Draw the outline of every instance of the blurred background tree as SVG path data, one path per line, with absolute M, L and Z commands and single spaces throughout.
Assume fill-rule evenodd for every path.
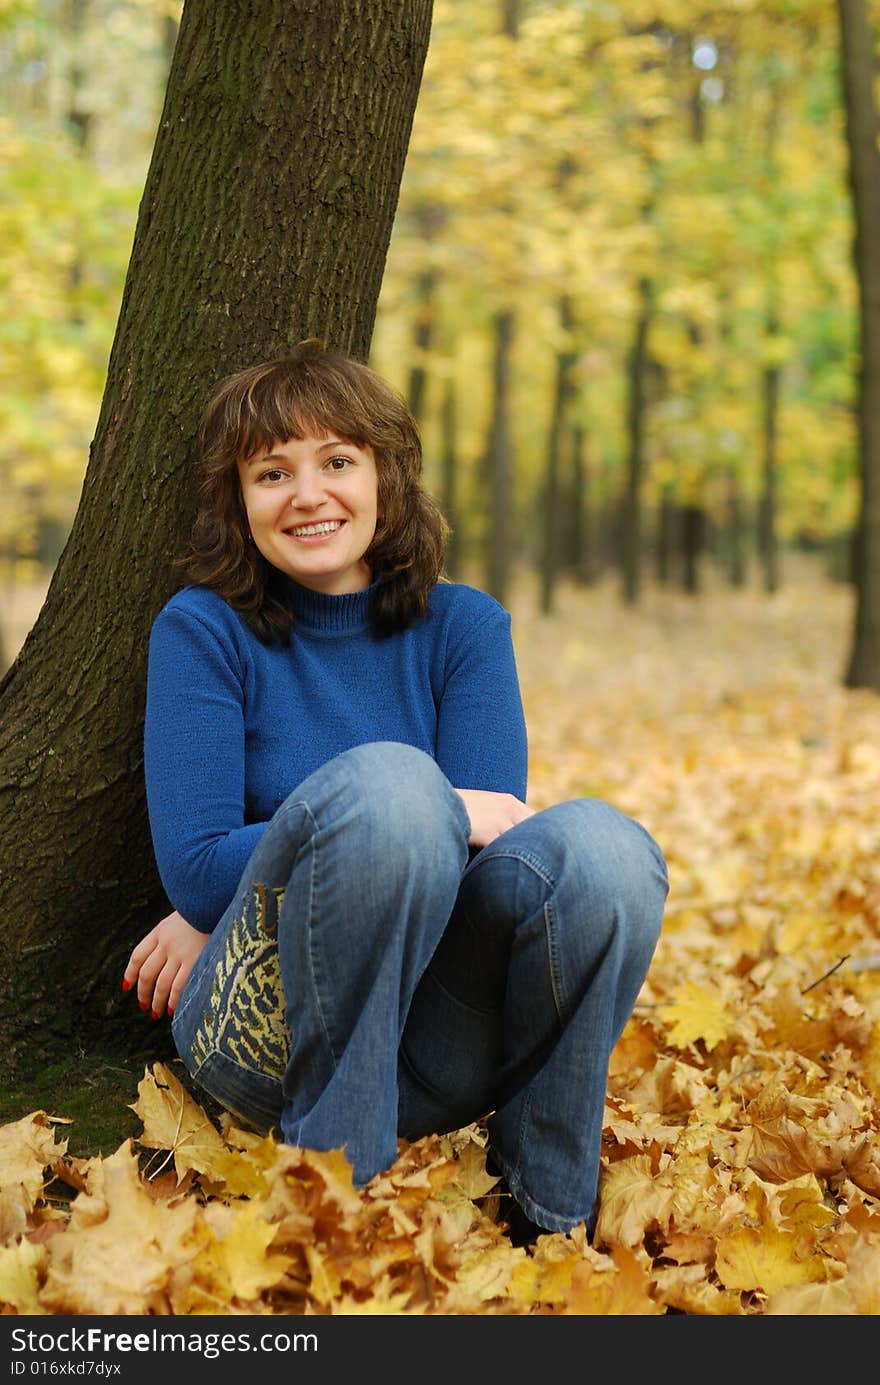
M 849 581 L 860 494 L 857 429 L 858 303 L 837 14 L 821 0 L 733 0 L 710 7 L 692 0 L 631 0 L 599 6 L 585 0 L 439 0 L 371 348 L 373 362 L 406 393 L 423 426 L 429 479 L 454 523 L 450 570 L 506 598 L 514 574 L 534 574 L 539 610 L 550 613 L 558 581 L 619 581 L 622 601 L 636 602 L 646 579 L 698 594 L 708 578 L 778 589 L 791 548 L 819 554 L 831 579 Z M 60 552 L 75 513 L 180 7 L 179 0 L 7 0 L 0 10 L 3 282 L 0 544 L 6 613 L 23 579 L 38 594 Z M 866 9 L 876 35 L 877 0 Z
M 845 678 L 847 686 L 880 689 L 880 143 L 880 117 L 876 88 L 876 41 L 866 0 L 838 0 L 841 40 L 841 68 L 854 222 L 853 255 L 859 289 L 858 461 L 861 496 L 852 568 L 856 590 L 856 607 L 853 635 Z

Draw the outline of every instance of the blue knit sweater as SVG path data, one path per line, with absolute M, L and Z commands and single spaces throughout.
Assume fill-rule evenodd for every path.
M 150 637 L 145 729 L 145 769 L 148 807 L 156 861 L 169 902 L 194 926 L 209 932 L 232 899 L 248 860 L 274 812 L 302 780 L 336 754 L 366 741 L 395 740 L 421 748 L 434 758 L 454 787 L 526 794 L 527 742 L 508 613 L 488 594 L 462 584 L 440 583 L 431 591 L 427 616 L 401 632 L 385 638 L 374 634 L 369 619 L 373 590 L 338 596 L 317 594 L 286 579 L 296 617 L 290 644 L 262 645 L 239 614 L 212 590 L 190 586 L 173 595 L 156 618 Z

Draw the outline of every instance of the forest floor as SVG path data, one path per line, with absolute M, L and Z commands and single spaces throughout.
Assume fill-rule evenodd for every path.
M 664 929 L 646 985 L 612 1060 L 606 1109 L 599 1224 L 591 1246 L 581 1234 L 542 1237 L 533 1251 L 513 1250 L 497 1229 L 504 1210 L 486 1173 L 482 1127 L 402 1149 L 397 1167 L 359 1194 L 333 1159 L 260 1143 L 198 1106 L 165 1063 L 102 1061 L 86 1072 L 58 1069 L 30 1091 L 6 1094 L 0 1107 L 0 1157 L 30 1159 L 30 1204 L 6 1214 L 6 1246 L 16 1217 L 35 1247 L 29 1282 L 35 1311 L 68 1312 L 218 1312 L 866 1314 L 880 1309 L 880 695 L 842 686 L 854 618 L 852 591 L 826 581 L 811 561 L 789 557 L 779 591 L 731 590 L 711 572 L 700 596 L 650 586 L 636 607 L 624 607 L 615 583 L 560 588 L 552 615 L 538 615 L 536 587 L 517 583 L 510 605 L 530 735 L 530 802 L 536 807 L 576 795 L 601 796 L 635 817 L 655 836 L 667 858 L 671 884 Z M 75 1247 L 94 1221 L 95 1198 L 122 1209 L 148 1185 L 152 1207 L 199 1209 L 200 1236 L 222 1239 L 244 1199 L 265 1233 L 239 1286 L 213 1268 L 183 1282 L 170 1240 L 148 1286 L 121 1285 L 117 1265 L 89 1300 L 74 1284 Z M 70 1190 L 87 1187 L 92 1211 L 79 1219 Z M 313 1246 L 319 1228 L 328 1252 L 319 1264 Z

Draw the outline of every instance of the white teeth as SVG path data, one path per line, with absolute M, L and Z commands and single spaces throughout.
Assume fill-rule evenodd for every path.
M 300 526 L 290 529 L 288 532 L 296 536 L 307 536 L 332 533 L 341 527 L 341 521 L 327 521 L 323 522 Z

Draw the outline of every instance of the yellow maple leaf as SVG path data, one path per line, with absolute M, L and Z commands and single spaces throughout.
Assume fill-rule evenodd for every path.
M 38 1293 L 41 1274 L 46 1264 L 47 1254 L 45 1246 L 33 1244 L 26 1239 L 13 1246 L 0 1246 L 0 1306 L 13 1309 L 20 1315 L 38 1315 L 47 1312 L 39 1303 Z
M 664 1182 L 659 1181 L 648 1156 L 639 1155 L 614 1163 L 604 1172 L 600 1184 L 600 1200 L 595 1235 L 596 1242 L 611 1245 L 634 1246 L 642 1242 L 647 1224 L 664 1220 L 672 1205 L 672 1191 Z
M 228 1304 L 236 1300 L 246 1304 L 259 1297 L 263 1291 L 276 1285 L 290 1267 L 293 1257 L 279 1253 L 269 1253 L 277 1228 L 267 1220 L 265 1205 L 258 1200 L 242 1200 L 231 1206 L 215 1202 L 204 1208 L 204 1225 L 211 1234 L 192 1265 L 196 1286 L 201 1283 L 216 1300 Z
M 229 1151 L 221 1136 L 204 1111 L 183 1087 L 179 1080 L 164 1064 L 156 1062 L 151 1071 L 147 1069 L 138 1087 L 138 1099 L 130 1107 L 143 1122 L 143 1132 L 138 1141 L 142 1146 L 172 1152 L 179 1181 L 190 1170 L 200 1173 L 213 1173 L 215 1160 L 228 1161 Z
M 781 1214 L 785 1229 L 810 1234 L 822 1227 L 832 1225 L 837 1219 L 837 1213 L 825 1205 L 822 1187 L 814 1175 L 808 1174 L 790 1182 L 778 1190 Z
M 96 1162 L 90 1170 L 88 1191 L 76 1195 L 67 1229 L 48 1241 L 49 1268 L 39 1301 L 52 1313 L 121 1315 L 148 1313 L 160 1304 L 174 1269 L 193 1258 L 198 1247 L 195 1231 L 199 1209 L 191 1199 L 172 1207 L 156 1204 L 143 1187 L 131 1139 L 108 1158 Z
M 863 1191 L 874 1197 L 880 1197 L 880 1148 L 875 1138 L 866 1135 L 855 1143 L 854 1148 L 844 1155 L 843 1165 L 850 1179 Z
M 323 1307 L 329 1307 L 340 1294 L 343 1278 L 340 1268 L 334 1256 L 329 1254 L 322 1248 L 310 1244 L 304 1247 L 310 1273 L 309 1294 Z
M 602 1316 L 617 1315 L 664 1315 L 664 1308 L 653 1299 L 649 1292 L 650 1282 L 645 1270 L 632 1252 L 623 1247 L 618 1247 L 611 1253 L 616 1268 L 612 1271 L 598 1271 L 587 1261 L 582 1261 L 573 1269 L 571 1287 L 564 1304 L 564 1313 Z
M 872 1027 L 869 1039 L 862 1053 L 862 1078 L 865 1084 L 876 1099 L 880 1100 L 880 1022 L 875 1022 Z
M 491 1175 L 486 1168 L 486 1150 L 475 1142 L 471 1142 L 458 1153 L 455 1163 L 455 1171 L 451 1186 L 456 1187 L 468 1198 L 473 1201 L 486 1195 L 498 1182 L 498 1175 Z
M 617 1043 L 610 1056 L 609 1067 L 609 1078 L 613 1078 L 619 1074 L 630 1075 L 638 1070 L 650 1068 L 656 1059 L 657 1051 L 657 1035 L 652 1026 L 643 1021 L 630 1017 Z
M 855 1312 L 861 1315 L 880 1315 L 880 1238 L 876 1235 L 854 1247 L 848 1259 L 845 1281 Z
M 25 1200 L 31 1207 L 43 1189 L 45 1168 L 57 1166 L 67 1147 L 67 1141 L 56 1142 L 51 1118 L 41 1109 L 15 1122 L 0 1126 L 0 1165 L 3 1171 L 4 1191 L 20 1186 Z
M 708 1278 L 704 1264 L 688 1264 L 684 1266 L 655 1268 L 653 1278 L 658 1303 L 689 1315 L 710 1316 L 743 1316 L 742 1300 L 738 1293 L 725 1290 Z
M 733 1026 L 733 1019 L 717 994 L 689 980 L 676 993 L 676 999 L 671 1003 L 658 1006 L 658 1014 L 668 1028 L 667 1036 L 669 1043 L 679 1048 L 685 1048 L 701 1040 L 710 1053 L 729 1034 Z
M 460 1264 L 454 1269 L 454 1284 L 450 1286 L 445 1301 L 446 1310 L 458 1313 L 473 1313 L 481 1311 L 482 1305 L 501 1296 L 506 1292 L 510 1274 L 511 1261 L 518 1254 L 508 1242 L 496 1241 L 464 1256 Z
M 853 1315 L 856 1311 L 845 1282 L 811 1283 L 786 1286 L 771 1295 L 765 1304 L 764 1315 L 809 1316 Z
M 411 1306 L 408 1292 L 394 1291 L 383 1285 L 377 1287 L 367 1298 L 360 1300 L 347 1293 L 342 1294 L 332 1302 L 332 1316 L 343 1316 L 425 1315 L 427 1309 L 425 1305 Z
M 817 1254 L 801 1259 L 798 1254 L 799 1242 L 795 1235 L 772 1226 L 765 1226 L 760 1228 L 744 1227 L 719 1239 L 716 1252 L 715 1270 L 724 1288 L 768 1294 L 792 1284 L 823 1281 L 826 1277 L 825 1265 Z
M 319 1177 L 323 1185 L 324 1195 L 344 1210 L 355 1212 L 362 1207 L 362 1195 L 354 1186 L 352 1165 L 342 1149 L 325 1151 L 301 1150 L 301 1174 L 305 1178 Z
M 581 1261 L 581 1255 L 573 1251 L 570 1245 L 562 1253 L 547 1248 L 556 1241 L 556 1237 L 541 1237 L 538 1242 L 533 1255 L 516 1260 L 509 1270 L 509 1278 L 506 1290 L 507 1294 L 522 1306 L 525 1312 L 534 1302 L 555 1305 L 564 1303 L 570 1293 L 574 1271 Z
M 774 1182 L 791 1182 L 806 1173 L 828 1176 L 840 1170 L 850 1146 L 842 1140 L 824 1136 L 817 1121 L 827 1108 L 823 1103 L 802 1098 L 793 1098 L 778 1080 L 766 1084 L 765 1088 L 750 1102 L 747 1114 L 752 1127 L 753 1137 L 748 1159 L 749 1167 L 762 1177 Z

